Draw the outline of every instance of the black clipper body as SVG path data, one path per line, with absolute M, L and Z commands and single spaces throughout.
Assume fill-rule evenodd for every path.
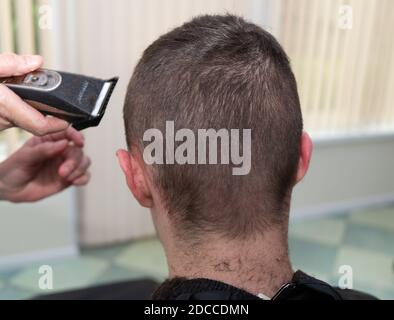
M 109 80 L 105 80 L 74 74 L 45 69 L 40 69 L 22 76 L 0 78 L 0 82 L 8 87 L 29 104 L 44 114 L 54 116 L 65 120 L 71 123 L 73 127 L 79 130 L 98 125 L 103 117 L 105 110 L 118 78 L 113 78 Z

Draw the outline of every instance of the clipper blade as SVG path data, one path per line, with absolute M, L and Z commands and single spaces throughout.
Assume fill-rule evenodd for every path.
M 96 101 L 94 108 L 93 108 L 89 118 L 73 124 L 73 127 L 78 130 L 82 130 L 88 127 L 98 126 L 104 114 L 109 101 L 114 89 L 118 81 L 118 76 L 108 80 L 104 83 L 100 93 Z

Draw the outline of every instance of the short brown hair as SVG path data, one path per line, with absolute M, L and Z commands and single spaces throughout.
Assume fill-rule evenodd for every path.
M 273 36 L 259 27 L 233 15 L 206 15 L 198 17 L 162 36 L 146 49 L 134 72 L 129 84 L 124 107 L 124 118 L 128 145 L 143 148 L 142 138 L 145 130 L 152 128 L 164 129 L 166 120 L 175 121 L 175 128 L 188 128 L 194 130 L 201 128 L 251 129 L 252 139 L 252 157 L 250 174 L 243 176 L 232 176 L 230 165 L 152 165 L 155 183 L 160 191 L 178 232 L 183 237 L 194 238 L 210 232 L 233 238 L 250 236 L 284 220 L 289 206 L 288 202 L 295 176 L 299 159 L 299 146 L 302 133 L 302 119 L 296 82 L 285 52 Z

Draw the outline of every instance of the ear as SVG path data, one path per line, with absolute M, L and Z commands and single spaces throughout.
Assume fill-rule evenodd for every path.
M 311 157 L 312 153 L 313 145 L 312 141 L 308 134 L 305 132 L 303 132 L 300 143 L 300 156 L 297 173 L 296 178 L 296 183 L 300 182 L 304 177 L 306 174 L 308 170 Z
M 141 161 L 135 157 L 129 152 L 125 150 L 118 150 L 116 154 L 121 168 L 124 174 L 129 188 L 132 193 L 141 206 L 148 208 L 152 208 L 153 202 L 152 194 L 150 190 L 149 185 L 142 166 L 144 165 Z

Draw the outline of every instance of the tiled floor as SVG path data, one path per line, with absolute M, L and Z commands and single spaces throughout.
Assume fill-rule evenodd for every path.
M 360 211 L 334 217 L 303 221 L 300 220 L 291 224 L 290 231 L 290 252 L 294 268 L 299 268 L 324 280 L 334 285 L 338 285 L 338 281 L 342 275 L 339 271 L 340 267 L 346 265 L 352 267 L 353 275 L 353 288 L 368 292 L 382 299 L 394 299 L 394 207 Z
M 394 299 L 394 207 L 362 211 L 326 218 L 299 220 L 291 223 L 290 230 L 290 252 L 294 268 L 299 268 L 336 286 L 340 277 L 339 266 L 348 265 L 352 267 L 354 288 L 366 291 L 373 294 L 382 299 Z M 54 286 L 53 292 L 122 280 L 139 278 L 145 275 L 161 281 L 166 277 L 166 267 L 165 258 L 161 247 L 156 239 L 147 239 L 132 243 L 97 249 L 84 250 L 80 257 L 51 263 L 54 276 L 53 282 Z M 0 299 L 22 299 L 45 293 L 38 288 L 38 264 L 23 269 L 0 272 Z

